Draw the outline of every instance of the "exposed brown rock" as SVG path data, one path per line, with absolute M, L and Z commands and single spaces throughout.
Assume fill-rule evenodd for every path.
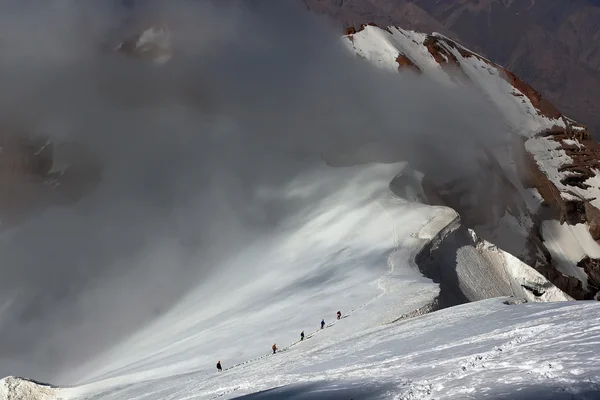
M 576 278 L 562 274 L 553 267 L 549 266 L 548 268 L 535 268 L 557 287 L 577 300 L 588 300 L 592 299 L 595 293 L 584 290 L 581 282 Z
M 422 184 L 429 204 L 449 206 L 459 212 L 463 224 L 468 227 L 473 228 L 484 225 L 494 225 L 497 221 L 498 216 L 507 212 L 518 220 L 523 216 L 530 218 L 534 224 L 529 231 L 528 235 L 527 252 L 523 254 L 514 254 L 533 267 L 556 286 L 574 298 L 582 300 L 592 298 L 595 291 L 585 291 L 582 284 L 577 278 L 564 275 L 557 270 L 552 263 L 552 258 L 545 246 L 540 231 L 539 218 L 529 213 L 516 188 L 504 175 L 501 168 L 492 156 L 488 154 L 488 160 L 482 160 L 481 169 L 489 172 L 483 181 L 479 181 L 477 185 L 471 185 L 468 177 L 441 185 L 437 185 L 428 178 L 424 178 Z M 585 216 L 585 212 L 581 206 L 574 203 L 561 200 L 558 191 L 539 170 L 535 164 L 527 168 L 530 172 L 530 180 L 535 180 L 540 191 L 544 191 L 552 200 L 552 205 L 546 203 L 546 207 L 552 215 L 545 215 L 544 219 L 553 216 L 558 219 L 561 215 L 571 220 Z M 467 194 L 473 194 L 473 187 L 478 187 L 478 192 L 474 197 L 480 201 L 474 203 L 466 202 Z M 493 197 L 495 201 L 487 201 L 485 196 Z M 557 194 L 557 199 L 553 198 L 552 193 Z M 479 233 L 485 240 L 485 233 Z
M 459 52 L 462 57 L 467 58 L 474 57 L 498 69 L 502 72 L 501 76 L 509 83 L 518 90 L 531 101 L 532 105 L 542 114 L 550 118 L 560 118 L 562 115 L 555 106 L 541 95 L 541 94 L 528 84 L 518 77 L 512 72 L 459 45 L 454 40 L 435 38 L 439 40 L 443 40 L 446 44 Z M 435 48 L 428 48 L 430 52 L 438 50 Z M 455 56 L 452 61 L 458 64 Z
M 587 256 L 577 263 L 577 266 L 583 268 L 588 276 L 588 286 L 591 290 L 589 291 L 595 293 L 600 290 L 600 259 L 593 259 Z M 594 298 L 588 296 L 589 299 Z
M 521 169 L 521 164 L 517 164 L 519 174 L 522 180 L 524 187 L 534 188 L 539 192 L 543 199 L 542 207 L 546 207 L 551 211 L 549 216 L 558 220 L 563 219 L 564 208 L 564 202 L 561 197 L 560 192 L 556 187 L 539 168 L 532 154 L 526 151 L 524 145 L 524 138 L 521 142 L 522 148 L 520 152 L 524 157 Z
M 454 63 L 455 65 L 459 65 L 458 61 L 454 55 L 449 52 L 441 46 L 437 37 L 430 35 L 428 35 L 423 44 L 427 48 L 429 52 L 437 62 L 441 65 L 447 64 L 450 62 Z
M 600 240 L 600 210 L 593 206 L 589 202 L 585 202 L 584 207 L 585 205 L 585 213 L 589 228 L 589 232 L 594 240 Z
M 346 29 L 344 34 L 347 36 L 348 35 L 352 35 L 358 32 L 354 26 L 350 26 L 347 28 Z
M 382 28 L 377 24 L 374 22 L 369 22 L 365 24 L 361 24 L 358 30 L 358 32 L 359 32 L 365 29 L 366 26 L 371 26 L 379 28 L 384 30 L 391 34 L 393 33 L 386 27 Z
M 446 43 L 451 42 L 436 36 L 428 35 L 423 44 L 427 48 L 429 52 L 445 71 L 449 73 L 450 76 L 457 76 L 468 83 L 471 80 L 463 70 L 457 58 L 441 44 L 442 40 Z
M 504 72 L 502 75 L 505 80 L 525 95 L 530 100 L 532 104 L 541 114 L 551 118 L 560 118 L 562 115 L 555 106 L 546 99 L 536 90 L 513 73 L 503 67 L 502 71 Z
M 471 51 L 460 45 L 454 41 L 448 38 L 442 38 L 436 37 L 439 39 L 437 40 L 442 40 L 450 47 L 458 51 L 461 56 L 465 58 L 473 57 L 492 65 L 496 65 L 495 64 L 481 56 Z
M 422 72 L 420 68 L 410 59 L 405 55 L 400 53 L 396 59 L 397 64 L 398 62 L 398 70 L 400 71 L 403 69 L 407 68 L 411 69 L 416 72 L 420 73 Z

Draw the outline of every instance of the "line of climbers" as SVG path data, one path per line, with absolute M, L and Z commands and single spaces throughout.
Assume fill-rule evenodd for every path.
M 216 365 L 218 372 L 222 372 L 222 368 L 220 360 L 219 360 Z M 273 344 L 272 349 L 273 353 L 271 354 L 276 354 L 276 353 L 278 349 L 276 345 L 277 344 Z M 304 331 L 302 331 L 300 335 L 300 341 L 303 341 L 305 337 Z M 325 319 L 322 319 L 321 324 L 321 329 L 325 329 L 324 328 L 326 324 L 324 320 Z M 342 315 L 340 310 L 337 313 L 337 320 L 340 320 Z

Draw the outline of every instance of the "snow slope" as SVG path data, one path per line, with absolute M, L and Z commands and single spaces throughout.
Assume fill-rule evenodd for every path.
M 320 381 L 326 371 L 340 369 L 339 373 L 365 357 L 362 352 L 373 344 L 369 338 L 374 335 L 397 337 L 396 324 L 435 309 L 440 286 L 422 277 L 414 260 L 427 246 L 440 247 L 460 226 L 460 219 L 452 209 L 412 203 L 392 195 L 388 184 L 400 173 L 413 173 L 402 164 L 375 164 L 344 168 L 323 167 L 289 185 L 286 196 L 319 196 L 314 208 L 302 212 L 286 227 L 252 249 L 247 249 L 227 267 L 244 274 L 242 263 L 255 265 L 249 284 L 207 308 L 198 309 L 194 306 L 206 295 L 207 287 L 200 287 L 164 316 L 64 379 L 82 384 L 60 393 L 67 398 L 87 399 L 184 398 L 226 398 L 291 383 Z M 516 277 L 533 281 L 521 271 L 511 273 L 511 263 L 503 259 L 497 266 L 504 271 L 506 281 L 489 276 L 485 283 L 499 287 L 492 295 L 501 295 L 520 287 Z M 341 385 L 380 386 L 380 378 L 374 381 L 365 375 Z M 554 287 L 556 297 L 530 297 L 532 301 L 567 299 Z M 228 293 L 227 281 L 216 278 L 209 283 Z M 400 356 L 405 350 L 394 345 L 381 354 Z M 221 360 L 226 372 L 218 377 L 214 373 L 216 360 Z M 273 342 L 283 351 L 275 357 L 267 357 Z M 536 275 L 539 284 L 552 291 L 553 285 Z M 479 282 L 468 281 L 466 289 L 476 292 Z M 318 330 L 320 318 L 324 318 L 329 326 L 323 331 Z M 301 330 L 307 332 L 307 342 L 297 343 Z M 469 268 L 470 258 L 458 258 L 464 268 Z M 334 318 L 338 308 L 345 318 L 337 322 Z M 299 371 L 292 373 L 284 365 L 294 365 Z M 419 193 L 419 188 L 406 188 L 405 192 Z M 395 179 L 396 185 L 414 180 Z M 450 266 L 458 257 L 450 255 Z M 399 394 L 408 387 L 395 388 Z M 267 191 L 264 196 L 276 195 Z
M 98 384 L 72 390 L 71 395 L 87 390 L 98 390 L 97 394 L 88 399 L 223 399 L 258 393 L 247 398 L 340 399 L 472 399 L 484 396 L 495 399 L 557 398 L 562 399 L 591 399 L 600 394 L 600 356 L 598 352 L 600 340 L 600 308 L 597 302 L 578 302 L 508 305 L 500 298 L 454 307 L 409 320 L 381 325 L 374 314 L 361 313 L 360 318 L 371 323 L 365 329 L 355 330 L 355 319 L 359 318 L 358 312 L 336 323 L 275 355 L 268 355 L 231 368 L 231 362 L 222 359 L 225 370 L 221 375 L 214 370 L 194 372 L 176 377 L 159 377 L 155 380 L 102 390 Z
M 201 286 L 165 315 L 107 353 L 63 378 L 66 382 L 92 382 L 102 380 L 114 384 L 121 384 L 198 370 L 211 371 L 218 359 L 229 364 L 242 362 L 263 355 L 275 341 L 280 346 L 294 342 L 302 329 L 309 331 L 325 318 L 328 322 L 339 308 L 344 314 L 360 309 L 362 313 L 372 313 L 377 322 L 389 322 L 406 313 L 430 304 L 439 293 L 438 286 L 422 277 L 412 260 L 415 254 L 432 233 L 425 228 L 425 239 L 419 239 L 424 226 L 432 223 L 441 228 L 456 219 L 456 213 L 449 209 L 409 203 L 391 195 L 389 184 L 404 164 L 374 165 L 356 167 L 316 169 L 312 175 L 290 182 L 288 190 L 283 191 L 288 197 L 303 196 L 312 198 L 313 207 L 301 210 L 281 229 L 264 238 L 259 238 L 253 246 L 233 254 L 229 264 L 224 264 L 220 275 Z M 195 306 L 213 297 L 217 300 L 200 309 Z M 368 322 L 353 318 L 356 330 Z M 234 283 L 229 283 L 231 272 L 237 275 Z M 383 296 L 391 291 L 402 296 Z M 235 288 L 241 280 L 248 284 Z M 226 295 L 234 289 L 235 296 Z M 275 196 L 266 191 L 263 196 Z
M 409 202 L 393 195 L 389 186 L 393 179 L 405 172 L 410 176 L 412 172 L 401 164 L 374 164 L 343 168 L 321 167 L 289 184 L 286 197 L 305 196 L 314 198 L 311 209 L 301 210 L 285 227 L 235 255 L 228 265 L 223 265 L 223 273 L 198 288 L 173 309 L 106 353 L 64 376 L 62 380 L 80 385 L 61 389 L 58 396 L 67 399 L 164 399 L 233 397 L 290 383 L 321 381 L 327 371 L 339 371 L 327 379 L 336 379 L 360 359 L 369 360 L 361 353 L 374 344 L 370 338 L 403 337 L 396 330 L 404 322 L 435 309 L 440 287 L 421 276 L 414 259 L 429 246 L 438 247 L 460 227 L 460 220 L 454 210 Z M 215 303 L 201 309 L 195 306 L 209 294 L 209 286 L 218 288 L 217 293 L 229 293 L 228 276 L 234 271 L 248 281 L 247 285 L 236 289 L 235 296 L 221 296 Z M 360 390 L 387 383 L 369 378 L 368 372 L 363 370 L 364 377 L 355 379 L 359 372 L 351 372 L 340 384 Z M 378 357 L 404 357 L 405 348 L 394 345 Z M 216 360 L 221 360 L 226 372 L 218 376 L 214 375 Z M 267 357 L 273 342 L 283 351 L 275 357 Z M 394 389 L 399 393 L 410 389 L 407 381 Z M 318 330 L 320 319 L 324 317 L 329 326 L 323 331 Z M 301 330 L 307 332 L 307 342 L 297 343 Z M 405 187 L 405 193 L 419 193 L 419 187 Z M 339 322 L 333 317 L 339 308 L 344 316 Z M 296 366 L 299 372 L 292 372 L 282 365 Z M 400 182 L 415 182 L 411 179 L 395 179 L 396 185 Z M 266 189 L 262 196 L 277 196 Z M 531 297 L 533 301 L 558 299 Z M 463 259 L 463 266 L 468 268 L 469 260 Z M 507 268 L 508 264 L 500 262 L 499 268 Z M 418 326 L 411 335 L 420 335 Z M 552 286 L 541 278 L 541 285 Z M 457 326 L 464 326 L 464 321 L 457 320 Z M 253 265 L 255 269 L 246 269 L 243 265 Z M 521 271 L 513 276 L 524 276 Z

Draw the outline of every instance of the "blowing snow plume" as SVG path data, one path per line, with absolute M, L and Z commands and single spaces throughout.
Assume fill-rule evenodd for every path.
M 246 264 L 243 271 L 232 271 L 228 260 L 240 254 L 251 243 L 262 240 L 299 211 L 309 208 L 321 178 L 309 173 L 323 162 L 322 155 L 335 159 L 340 154 L 352 163 L 378 160 L 347 156 L 363 147 L 394 149 L 385 161 L 411 160 L 425 173 L 456 173 L 472 167 L 478 142 L 495 140 L 501 131 L 495 115 L 477 93 L 467 88 L 445 88 L 422 77 L 378 72 L 346 51 L 338 35 L 321 21 L 286 3 L 256 2 L 250 7 L 185 1 L 153 2 L 131 9 L 102 2 L 72 1 L 52 2 L 1 2 L 0 23 L 4 45 L 0 69 L 0 114 L 9 134 L 48 138 L 52 143 L 78 143 L 102 169 L 91 193 L 75 203 L 45 208 L 29 215 L 24 223 L 2 232 L 0 246 L 2 275 L 0 290 L 0 375 L 24 375 L 59 384 L 74 383 L 88 372 L 80 367 L 171 308 L 190 290 L 201 286 L 206 303 L 194 304 L 199 310 L 223 296 L 236 298 L 236 288 L 244 284 L 254 265 Z M 112 52 L 112 41 L 134 24 L 166 23 L 172 32 L 173 58 L 161 66 Z M 313 179 L 291 200 L 283 194 L 299 176 Z

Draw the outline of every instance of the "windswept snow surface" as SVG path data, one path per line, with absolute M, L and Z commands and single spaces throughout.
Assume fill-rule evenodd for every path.
M 498 109 L 503 115 L 508 125 L 512 128 L 513 132 L 525 136 L 531 136 L 543 130 L 549 129 L 555 126 L 566 127 L 565 122 L 560 118 L 549 118 L 539 113 L 527 96 L 505 80 L 502 76 L 505 72 L 488 60 L 480 56 L 463 57 L 458 50 L 441 42 L 445 49 L 455 56 L 459 62 L 462 70 L 486 93 L 492 102 L 497 105 Z M 446 39 L 443 35 L 433 34 L 437 36 Z
M 323 317 L 329 324 L 338 310 L 349 317 L 343 320 L 348 335 L 381 323 L 390 322 L 414 310 L 427 308 L 439 294 L 439 287 L 421 275 L 414 263 L 414 256 L 438 231 L 457 219 L 457 214 L 451 209 L 410 203 L 394 196 L 388 185 L 405 164 L 375 164 L 344 168 L 321 167 L 291 182 L 286 190 L 274 192 L 264 189 L 261 195 L 265 197 L 284 195 L 289 203 L 301 198 L 312 207 L 304 209 L 267 237 L 259 237 L 249 248 L 233 249 L 230 260 L 222 266 L 222 270 L 162 317 L 80 369 L 65 376 L 61 381 L 90 383 L 89 390 L 112 390 L 161 378 L 189 373 L 211 376 L 218 359 L 225 367 L 259 357 L 269 352 L 273 342 L 281 349 L 297 340 L 302 329 L 308 334 L 317 328 Z M 128 394 L 116 394 L 117 398 L 129 398 Z
M 392 164 L 328 169 L 325 181 L 317 179 L 324 170 L 290 183 L 289 198 L 319 195 L 320 200 L 285 227 L 252 251 L 247 250 L 233 261 L 236 273 L 247 274 L 249 285 L 230 293 L 226 279 L 210 283 L 224 287 L 209 309 L 195 308 L 206 288 L 200 288 L 169 313 L 84 368 L 88 375 L 80 377 L 81 385 L 63 391 L 66 397 L 76 399 L 204 399 L 233 398 L 263 391 L 262 398 L 360 399 L 387 398 L 409 399 L 464 398 L 468 395 L 544 387 L 550 382 L 568 390 L 593 389 L 599 367 L 593 353 L 585 363 L 576 358 L 597 345 L 600 331 L 595 328 L 599 313 L 596 303 L 556 303 L 538 307 L 503 304 L 502 300 L 478 302 L 428 314 L 439 291 L 438 286 L 421 277 L 413 263 L 416 255 L 430 241 L 435 245 L 461 226 L 459 216 L 451 209 L 409 203 L 390 194 L 389 183 L 404 164 Z M 281 352 L 272 356 L 270 346 L 276 342 Z M 216 373 L 216 360 L 221 360 L 225 372 Z M 297 342 L 302 329 L 308 335 L 304 342 Z M 324 330 L 318 329 L 321 317 L 328 323 Z M 340 321 L 334 319 L 338 308 L 344 315 Z M 246 270 L 240 265 L 253 265 L 255 270 Z M 264 196 L 276 195 L 265 190 Z
M 87 399 L 227 399 L 257 393 L 246 397 L 250 399 L 277 399 L 282 398 L 305 399 L 476 399 L 484 397 L 494 399 L 593 399 L 600 395 L 600 305 L 596 302 L 569 302 L 508 305 L 501 299 L 493 299 L 458 306 L 397 323 L 381 325 L 374 314 L 362 313 L 360 318 L 371 323 L 361 329 L 356 329 L 357 314 L 350 315 L 305 340 L 276 355 L 268 355 L 231 368 L 231 363 L 223 359 L 225 372 L 197 371 L 179 376 L 166 376 L 153 380 L 102 390 L 102 383 L 72 390 L 71 396 L 85 389 L 100 391 Z

